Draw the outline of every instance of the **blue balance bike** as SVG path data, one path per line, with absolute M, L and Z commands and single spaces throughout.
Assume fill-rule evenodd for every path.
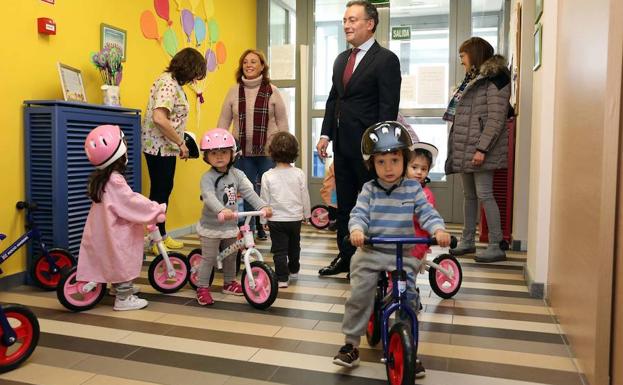
M 37 285 L 46 290 L 55 290 L 60 280 L 62 268 L 70 268 L 76 265 L 76 261 L 71 252 L 66 249 L 60 248 L 54 248 L 48 249 L 42 239 L 42 235 L 32 217 L 32 213 L 37 207 L 36 203 L 20 202 L 15 205 L 18 210 L 26 209 L 26 228 L 27 232 L 20 237 L 6 249 L 0 253 L 0 264 L 2 263 L 30 240 L 32 239 L 36 240 L 40 253 L 34 260 L 30 273 L 32 278 Z M 4 234 L 0 240 L 5 238 Z
M 407 281 L 407 274 L 403 267 L 403 245 L 418 244 L 437 245 L 436 240 L 432 238 L 402 237 L 373 237 L 365 239 L 365 244 L 396 244 L 396 270 L 391 274 L 393 282 L 392 289 L 388 292 L 388 281 L 386 272 L 381 273 L 374 302 L 374 307 L 366 335 L 369 343 L 372 347 L 382 340 L 383 356 L 381 360 L 385 365 L 389 384 L 394 385 L 413 385 L 415 381 L 415 373 L 419 334 L 416 310 L 411 308 L 406 297 Z M 401 313 L 407 315 L 411 325 L 402 321 L 397 317 Z M 396 313 L 396 320 L 390 330 L 390 316 Z M 451 237 L 451 248 L 456 247 L 457 241 L 455 237 Z

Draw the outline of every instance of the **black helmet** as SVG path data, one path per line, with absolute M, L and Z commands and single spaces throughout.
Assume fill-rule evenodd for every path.
M 367 128 L 363 135 L 361 145 L 362 159 L 367 160 L 374 154 L 392 152 L 404 149 L 408 149 L 412 150 L 413 144 L 410 136 L 405 126 L 399 122 L 395 121 L 383 121 L 375 124 Z

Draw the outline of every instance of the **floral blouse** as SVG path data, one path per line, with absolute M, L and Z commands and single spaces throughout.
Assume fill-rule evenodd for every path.
M 159 151 L 161 156 L 177 156 L 179 153 L 179 148 L 176 143 L 169 141 L 153 121 L 153 113 L 156 108 L 166 108 L 169 112 L 169 118 L 178 134 L 183 137 L 184 132 L 189 113 L 189 103 L 183 90 L 177 81 L 173 79 L 171 73 L 165 72 L 154 82 L 151 88 L 149 100 L 142 125 L 142 144 L 143 152 L 152 155 L 158 155 Z

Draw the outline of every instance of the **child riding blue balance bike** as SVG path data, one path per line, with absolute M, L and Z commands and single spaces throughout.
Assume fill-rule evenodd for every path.
M 403 245 L 418 244 L 437 245 L 436 240 L 432 238 L 400 237 L 374 237 L 365 239 L 364 243 L 368 245 L 383 244 L 396 244 L 396 270 L 391 274 L 393 282 L 392 289 L 389 293 L 387 274 L 381 273 L 375 297 L 374 308 L 366 334 L 369 345 L 374 346 L 382 340 L 383 356 L 380 362 L 385 362 L 389 385 L 413 385 L 415 381 L 416 360 L 418 347 L 419 331 L 416 310 L 411 307 L 407 298 L 407 274 L 403 267 Z M 390 318 L 396 312 L 396 321 L 389 330 Z M 455 237 L 451 237 L 451 248 L 456 247 L 457 241 Z M 410 325 L 403 323 L 405 319 L 409 321 Z M 345 241 L 350 242 L 348 235 Z M 397 317 L 400 313 L 403 317 Z

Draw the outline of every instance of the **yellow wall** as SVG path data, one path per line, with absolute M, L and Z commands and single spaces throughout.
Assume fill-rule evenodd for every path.
M 24 175 L 24 146 L 22 101 L 32 99 L 59 99 L 63 97 L 56 65 L 58 61 L 81 70 L 89 103 L 102 103 L 100 87 L 103 82 L 90 62 L 90 54 L 100 49 L 100 23 L 106 23 L 126 30 L 128 35 L 127 54 L 121 86 L 122 105 L 126 107 L 145 109 L 151 83 L 167 65 L 170 59 L 157 42 L 144 38 L 140 29 L 139 20 L 141 12 L 148 9 L 155 13 L 152 0 L 57 0 L 54 6 L 38 0 L 19 0 L 6 7 L 0 30 L 2 48 L 0 52 L 0 73 L 2 77 L 2 138 L 0 142 L 0 169 L 2 173 L 2 186 L 0 190 L 0 232 L 8 237 L 0 245 L 5 247 L 24 230 L 24 216 L 15 209 L 14 203 L 25 198 Z M 234 82 L 234 73 L 239 55 L 247 48 L 256 46 L 256 0 L 237 0 L 235 8 L 226 0 L 214 0 L 214 16 L 220 28 L 220 37 L 227 49 L 227 61 L 214 72 L 209 73 L 205 93 L 206 101 L 201 110 L 201 127 L 196 128 L 194 92 L 186 88 L 193 113 L 188 127 L 199 135 L 216 124 L 221 104 L 227 90 Z M 174 190 L 166 227 L 174 229 L 186 226 L 196 221 L 200 213 L 198 180 L 207 167 L 199 160 L 178 163 Z M 2 265 L 3 277 L 25 270 L 25 248 Z M 51 17 L 57 24 L 57 36 L 38 36 L 36 22 L 37 17 Z M 184 48 L 186 39 L 180 24 L 180 14 L 174 1 L 170 1 L 170 15 L 180 46 Z M 143 191 L 148 194 L 149 184 L 145 166 L 143 176 Z M 160 35 L 164 30 L 165 22 L 157 17 Z M 190 9 L 189 0 L 181 0 L 182 7 Z M 198 7 L 197 13 L 203 17 L 203 10 Z

